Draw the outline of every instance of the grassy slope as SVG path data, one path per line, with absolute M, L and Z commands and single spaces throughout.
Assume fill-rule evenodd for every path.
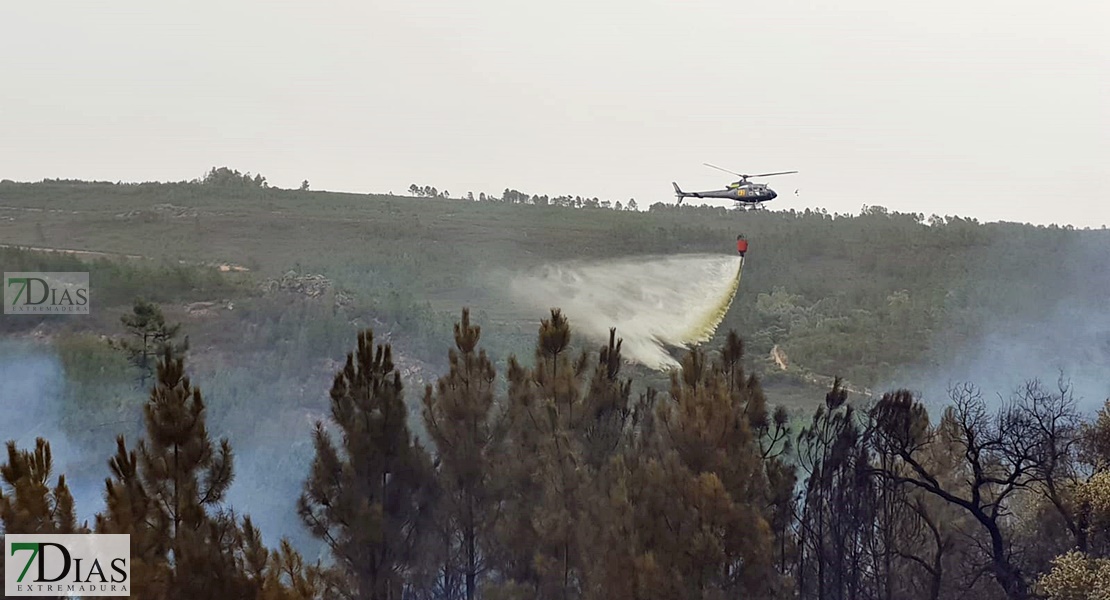
M 735 328 L 745 337 L 758 368 L 777 343 L 796 366 L 826 375 L 843 374 L 865 386 L 877 382 L 899 365 L 924 358 L 940 334 L 949 345 L 974 334 L 976 311 L 993 308 L 1037 313 L 1050 298 L 1030 303 L 1021 279 L 1041 256 L 1050 270 L 1051 252 L 1020 259 L 998 249 L 1007 245 L 1056 249 L 1058 260 L 1080 241 L 1080 232 L 1022 226 L 986 226 L 960 220 L 929 228 L 917 216 L 870 213 L 843 219 L 820 214 L 727 211 L 723 209 L 656 207 L 648 213 L 405 197 L 213 187 L 185 184 L 116 185 L 51 183 L 0 185 L 0 243 L 85 249 L 177 260 L 239 263 L 262 275 L 275 275 L 289 269 L 325 274 L 360 299 L 366 308 L 400 323 L 415 353 L 431 361 L 446 354 L 450 322 L 463 304 L 474 307 L 495 355 L 528 354 L 539 316 L 519 313 L 483 276 L 492 269 L 536 265 L 545 261 L 688 252 L 729 252 L 738 230 L 753 242 L 740 292 L 720 331 Z M 957 331 L 944 331 L 943 323 L 957 318 L 967 322 Z
M 502 365 L 509 351 L 529 359 L 540 315 L 520 312 L 482 277 L 489 270 L 540 264 L 544 261 L 687 252 L 730 252 L 738 230 L 752 241 L 740 291 L 718 333 L 734 328 L 745 338 L 750 366 L 763 373 L 770 403 L 799 409 L 794 418 L 804 422 L 824 391 L 807 383 L 806 375 L 843 375 L 864 387 L 887 379 L 899 365 L 933 361 L 938 354 L 953 355 L 999 317 L 1034 321 L 1066 297 L 1100 309 L 1110 287 L 1103 261 L 1110 248 L 1106 233 L 951 220 L 930 228 L 916 216 L 872 213 L 844 218 L 822 215 L 659 207 L 639 213 L 416 198 L 269 190 L 220 189 L 194 185 L 0 184 L 0 244 L 42 246 L 147 256 L 154 261 L 127 261 L 139 269 L 101 260 L 88 267 L 101 286 L 93 319 L 58 321 L 59 327 L 115 333 L 132 297 L 141 293 L 162 304 L 170 321 L 183 321 L 191 339 L 190 366 L 208 401 L 213 434 L 229 435 L 243 465 L 236 488 L 256 515 L 278 515 L 266 526 L 312 547 L 304 532 L 286 522 L 292 508 L 275 489 L 299 490 L 311 452 L 311 419 L 326 416 L 330 379 L 359 327 L 370 324 L 402 351 L 405 370 L 415 365 L 436 374 L 451 342 L 450 326 L 463 305 L 471 306 L 483 331 L 483 344 Z M 62 427 L 69 439 L 86 447 L 84 463 L 67 466 L 99 486 L 104 458 L 113 451 L 107 431 L 138 435 L 138 407 L 146 398 L 95 338 L 63 338 L 60 351 L 72 389 L 65 391 Z M 333 311 L 329 300 L 259 294 L 257 280 L 290 270 L 325 274 L 354 295 L 350 311 Z M 82 270 L 71 258 L 0 250 L 3 270 Z M 178 261 L 247 264 L 252 272 L 224 274 L 180 268 Z M 802 377 L 779 374 L 767 356 L 777 344 Z M 631 368 L 637 384 L 667 389 L 664 377 Z M 188 303 L 225 299 L 236 307 L 189 312 Z M 0 320 L 0 336 L 31 329 L 29 321 Z M 410 385 L 406 398 L 415 407 L 421 392 Z

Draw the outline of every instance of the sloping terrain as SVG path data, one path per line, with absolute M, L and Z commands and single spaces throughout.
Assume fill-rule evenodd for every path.
M 484 342 L 501 362 L 510 352 L 529 357 L 541 314 L 517 302 L 489 276 L 491 272 L 536 267 L 555 261 L 701 253 L 730 253 L 738 231 L 752 241 L 742 285 L 717 334 L 735 329 L 745 338 L 753 368 L 775 374 L 769 352 L 777 344 L 791 357 L 792 367 L 828 377 L 840 375 L 863 387 L 882 383 L 904 366 L 927 360 L 934 348 L 972 343 L 994 314 L 1035 317 L 1056 304 L 1067 285 L 1108 242 L 1105 233 L 1007 224 L 985 225 L 961 219 L 892 214 L 875 207 L 855 216 L 656 205 L 646 212 L 553 206 L 514 192 L 512 202 L 329 193 L 183 183 L 124 185 L 49 182 L 0 184 L 0 239 L 2 243 L 148 257 L 155 262 L 243 266 L 250 278 L 279 278 L 289 271 L 325 276 L 365 314 L 386 323 L 414 357 L 434 363 L 445 355 L 453 320 L 463 306 L 470 306 L 484 327 Z
M 278 515 L 291 515 L 293 493 L 274 495 L 273 489 L 299 490 L 312 449 L 309 434 L 313 421 L 326 415 L 331 379 L 361 328 L 372 327 L 378 340 L 393 343 L 411 411 L 417 410 L 423 385 L 442 374 L 455 320 L 465 305 L 482 329 L 482 344 L 503 374 L 510 353 L 530 363 L 543 310 L 514 300 L 499 274 L 570 261 L 602 262 L 656 256 L 711 254 L 732 257 L 737 232 L 750 241 L 742 283 L 709 348 L 714 351 L 731 328 L 743 337 L 749 369 L 762 376 L 769 404 L 789 407 L 795 421 L 805 421 L 835 376 L 845 376 L 856 398 L 910 381 L 942 385 L 952 373 L 973 378 L 1004 373 L 1009 379 L 1037 375 L 1046 351 L 1063 364 L 1089 364 L 1085 379 L 1105 381 L 1110 323 L 1103 301 L 1110 293 L 1110 239 L 1105 232 L 899 215 L 872 208 L 854 216 L 655 205 L 646 213 L 513 202 L 395 197 L 185 184 L 118 185 L 50 182 L 35 184 L 0 183 L 0 244 L 41 249 L 29 252 L 0 248 L 3 270 L 89 270 L 98 287 L 96 312 L 87 319 L 0 319 L 0 342 L 27 341 L 58 374 L 52 384 L 58 410 L 14 434 L 24 435 L 56 420 L 60 438 L 80 448 L 60 468 L 74 476 L 81 506 L 96 506 L 102 483 L 100 466 L 112 451 L 109 430 L 136 437 L 138 408 L 149 391 L 137 387 L 125 362 L 103 340 L 126 335 L 120 320 L 137 296 L 156 302 L 189 339 L 188 367 L 205 393 L 213 433 L 234 438 L 242 469 L 235 493 L 250 499 L 255 513 L 276 516 L 264 529 L 306 540 L 303 530 Z M 646 386 L 668 389 L 666 374 L 628 367 L 637 394 Z M 0 367 L 23 374 L 24 347 L 0 353 Z M 675 272 L 674 289 L 692 287 L 685 273 Z M 572 344 L 593 346 L 574 335 Z

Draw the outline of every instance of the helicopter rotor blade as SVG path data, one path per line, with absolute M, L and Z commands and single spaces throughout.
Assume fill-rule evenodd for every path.
M 747 177 L 765 177 L 769 176 L 787 174 L 798 173 L 798 171 L 788 171 L 784 172 L 779 172 L 759 174 L 746 176 Z
M 734 175 L 743 178 L 749 177 L 738 173 L 707 163 L 703 163 L 704 165 Z
M 703 163 L 704 165 L 745 179 L 759 177 L 765 177 L 778 175 L 798 173 L 798 171 L 790 171 L 767 173 L 751 175 L 737 173 L 709 163 Z

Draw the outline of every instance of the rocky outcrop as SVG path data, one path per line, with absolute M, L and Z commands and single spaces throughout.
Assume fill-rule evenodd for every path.
M 268 278 L 259 285 L 263 292 L 272 293 L 280 291 L 298 294 L 313 298 L 319 298 L 333 290 L 337 306 L 344 307 L 350 306 L 352 302 L 351 296 L 345 292 L 335 289 L 331 281 L 322 275 L 316 274 L 299 274 L 295 271 L 289 270 L 281 278 Z

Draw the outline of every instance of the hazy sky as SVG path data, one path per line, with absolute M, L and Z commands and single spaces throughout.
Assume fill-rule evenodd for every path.
M 802 1 L 564 0 L 540 4 L 515 0 L 274 2 L 268 1 L 40 1 L 0 3 L 0 177 L 26 181 L 55 177 L 134 181 L 191 179 L 215 165 L 264 174 L 273 185 L 294 187 L 307 178 L 314 189 L 402 193 L 412 182 L 459 194 L 515 188 L 529 193 L 580 195 L 640 203 L 673 202 L 672 179 L 689 190 L 716 189 L 730 177 L 700 165 L 707 161 L 744 173 L 799 169 L 800 174 L 766 179 L 780 192 L 777 208 L 823 207 L 832 212 L 858 212 L 863 204 L 881 204 L 893 210 L 1096 227 L 1110 223 L 1110 4 L 1103 0 L 934 0 L 918 3 L 872 0 Z

